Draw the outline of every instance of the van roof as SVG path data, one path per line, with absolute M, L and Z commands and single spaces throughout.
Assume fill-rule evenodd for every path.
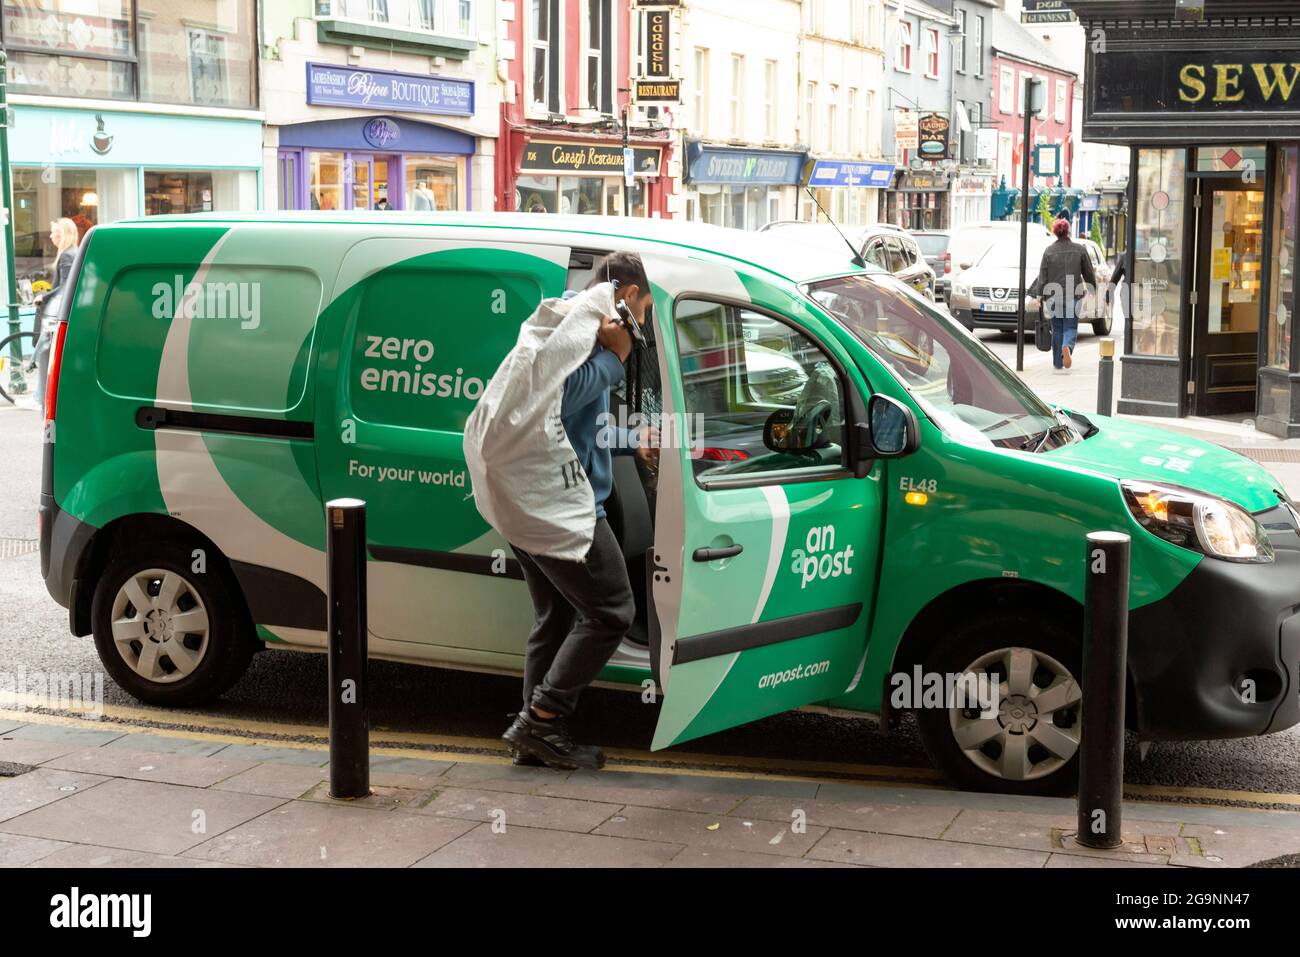
M 852 265 L 846 248 L 842 263 L 829 258 L 824 247 L 807 248 L 778 235 L 780 231 L 754 232 L 678 220 L 602 216 L 483 212 L 361 211 L 253 211 L 167 215 L 121 220 L 106 227 L 228 223 L 380 225 L 425 226 L 477 229 L 535 230 L 566 234 L 566 241 L 576 247 L 599 246 L 601 238 L 661 243 L 695 251 L 704 251 L 759 268 L 796 283 L 863 270 Z M 875 266 L 864 271 L 883 272 Z

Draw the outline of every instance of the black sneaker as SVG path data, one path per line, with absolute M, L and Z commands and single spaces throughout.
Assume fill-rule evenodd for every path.
M 521 751 L 511 746 L 508 750 L 514 766 L 527 767 L 543 767 L 546 765 L 540 759 L 529 753 Z
M 531 709 L 525 709 L 518 714 L 511 725 L 501 737 L 521 753 L 530 755 L 549 767 L 562 770 L 597 769 L 603 767 L 606 758 L 599 747 L 578 745 L 570 737 L 564 717 L 546 720 L 540 719 L 531 713 Z

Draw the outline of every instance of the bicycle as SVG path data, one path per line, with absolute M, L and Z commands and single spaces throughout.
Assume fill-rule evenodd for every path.
M 12 369 L 10 364 L 18 361 L 18 379 L 26 386 L 21 391 L 25 394 L 31 394 L 35 389 L 38 373 L 35 367 L 28 371 L 29 364 L 34 364 L 34 350 L 39 334 L 35 332 L 25 331 L 10 335 L 0 340 L 0 398 L 14 405 L 15 401 L 6 390 L 12 380 Z M 32 351 L 16 361 L 10 353 L 12 343 L 26 339 L 32 339 Z

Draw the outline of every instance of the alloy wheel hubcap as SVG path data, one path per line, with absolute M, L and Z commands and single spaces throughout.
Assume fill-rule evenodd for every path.
M 965 668 L 965 674 L 985 679 L 997 700 L 996 712 L 984 712 L 964 702 L 950 702 L 949 715 L 953 738 L 967 758 L 982 771 L 999 779 L 1021 781 L 1040 779 L 1057 771 L 1073 757 L 1079 746 L 1082 692 L 1070 670 L 1049 655 L 1027 647 L 1002 648 L 982 656 Z
M 174 683 L 193 673 L 207 652 L 210 634 L 209 615 L 198 592 L 190 582 L 174 571 L 153 568 L 135 572 L 122 583 L 114 599 L 111 612 L 111 628 L 114 645 L 124 661 L 139 676 L 156 683 Z

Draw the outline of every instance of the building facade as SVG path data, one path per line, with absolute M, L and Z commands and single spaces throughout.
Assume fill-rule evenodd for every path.
M 643 67 L 642 16 L 623 0 L 502 0 L 496 4 L 500 74 L 503 84 L 498 156 L 495 171 L 496 209 L 583 214 L 665 216 L 674 194 L 670 169 L 673 142 L 657 110 L 638 109 L 629 95 L 632 75 Z M 627 140 L 634 152 L 632 183 L 624 176 L 624 122 L 628 125 Z
M 1042 3 L 1020 10 L 1025 4 L 1012 0 L 1006 9 L 1009 14 L 1020 17 L 1025 30 L 1043 43 L 1053 53 L 1053 61 L 1078 75 L 1073 103 L 1072 141 L 1074 145 L 1072 171 L 1073 185 L 1083 193 L 1074 218 L 1076 234 L 1096 236 L 1108 259 L 1116 259 L 1124 250 L 1127 215 L 1126 197 L 1130 162 L 1129 148 L 1122 145 L 1087 141 L 1081 137 L 1086 76 L 1086 34 L 1076 16 L 1061 3 L 1048 4 Z
M 1100 30 L 1106 44 L 1089 44 L 1083 138 L 1132 147 L 1126 271 L 1133 289 L 1124 346 L 1120 412 L 1166 416 L 1217 415 L 1252 418 L 1258 429 L 1286 437 L 1300 436 L 1300 343 L 1292 332 L 1297 304 L 1296 257 L 1300 226 L 1300 14 L 1291 0 L 1207 0 L 1202 8 L 1184 8 L 1168 0 L 1069 0 L 1090 35 Z
M 12 169 L 15 272 L 21 297 L 28 300 L 32 283 L 49 278 L 54 251 L 49 238 L 51 220 L 71 218 L 83 236 L 90 226 L 141 215 L 258 208 L 260 196 L 262 115 L 260 109 L 255 0 L 181 0 L 153 10 L 131 0 L 89 5 L 61 0 L 45 0 L 39 3 L 5 6 L 0 23 L 0 36 L 8 56 L 7 78 L 12 120 L 9 142 Z
M 1037 77 L 1044 85 L 1044 111 L 1032 119 L 1031 147 L 1041 143 L 1060 147 L 1060 176 L 1032 177 L 1031 188 L 1063 188 L 1072 186 L 1076 144 L 1073 135 L 1075 90 L 1078 76 L 1062 65 L 1049 48 L 1026 31 L 1016 20 L 997 9 L 991 13 L 992 33 L 991 120 L 998 133 L 996 169 L 999 181 L 1016 190 L 1021 186 L 1021 161 L 1024 139 L 1025 84 L 1028 77 Z
M 991 75 L 992 69 L 991 24 L 992 11 L 998 9 L 995 0 L 934 0 L 933 5 L 950 15 L 954 22 L 950 34 L 952 45 L 952 155 L 958 167 L 953 171 L 949 193 L 951 226 L 988 221 L 991 217 L 991 197 L 994 186 L 996 135 L 991 123 Z
M 882 196 L 881 219 L 911 230 L 946 229 L 951 225 L 951 190 L 957 162 L 953 154 L 953 69 L 955 17 L 919 0 L 885 0 L 886 98 L 882 136 L 898 167 L 892 185 Z
M 797 81 L 801 99 L 799 139 L 808 146 L 813 163 L 807 176 L 815 197 L 799 196 L 800 218 L 810 221 L 824 219 L 823 209 L 841 225 L 863 225 L 878 221 L 881 193 L 891 185 L 895 168 L 894 158 L 882 154 L 885 20 L 883 0 L 804 0 L 799 55 L 800 73 Z
M 488 0 L 279 0 L 264 5 L 262 15 L 265 205 L 285 209 L 493 209 L 495 204 L 494 169 L 500 112 L 495 53 L 496 4 Z
M 673 211 L 685 219 L 753 230 L 773 221 L 795 219 L 799 211 L 799 187 L 808 150 L 799 137 L 799 102 L 801 4 L 796 0 L 752 0 L 741 7 L 729 0 L 695 0 L 680 12 L 684 102 L 677 119 L 675 134 L 682 151 L 680 198 Z

